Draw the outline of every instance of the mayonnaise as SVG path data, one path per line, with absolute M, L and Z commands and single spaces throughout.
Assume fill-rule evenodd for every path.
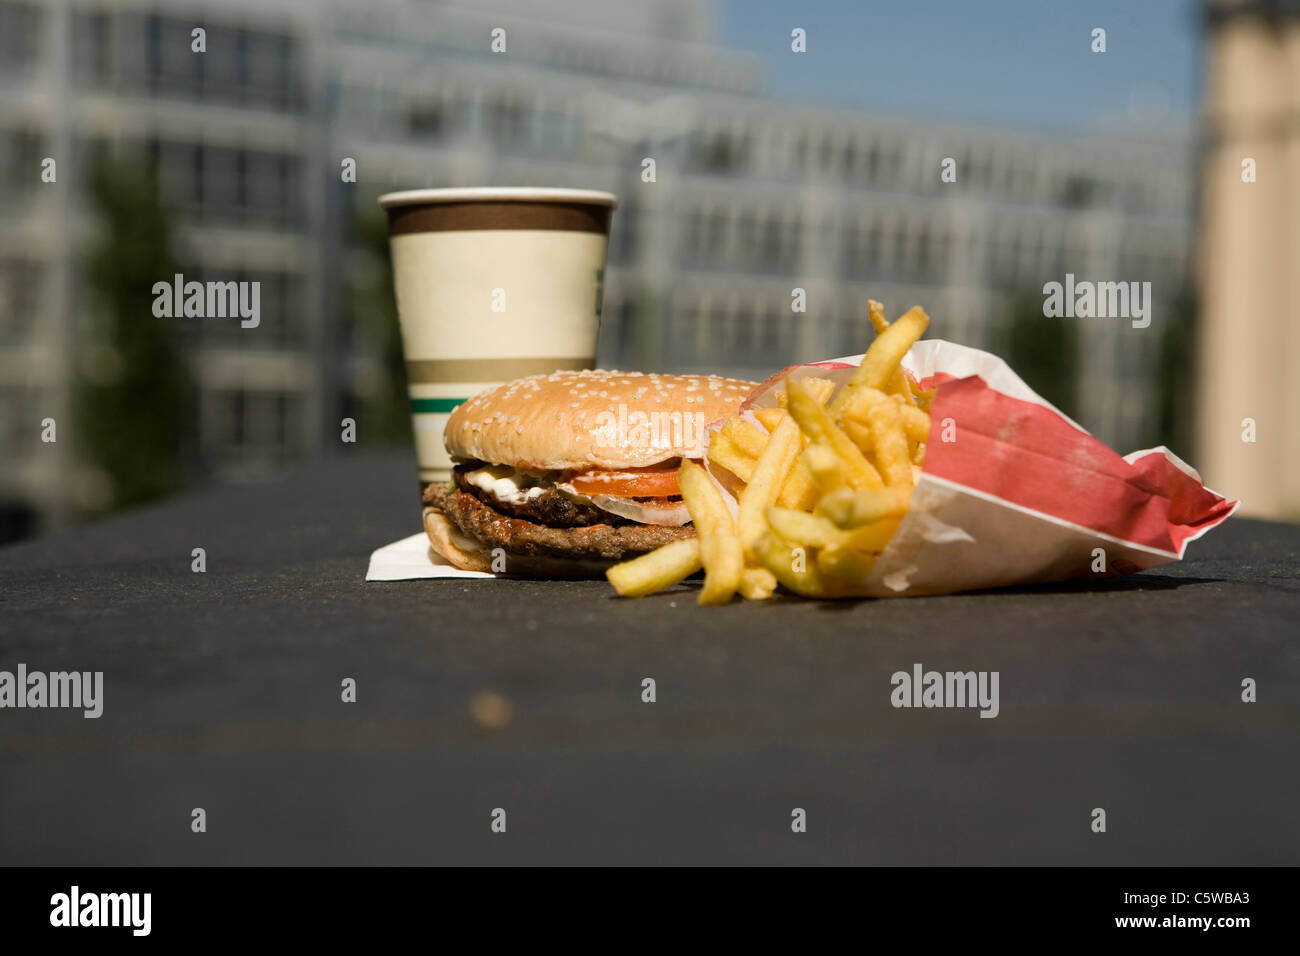
M 516 503 L 540 496 L 546 489 L 541 476 L 518 471 L 508 466 L 490 466 L 465 473 L 466 481 L 472 485 L 488 492 L 503 501 Z

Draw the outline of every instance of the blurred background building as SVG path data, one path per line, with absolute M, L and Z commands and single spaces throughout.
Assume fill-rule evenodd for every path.
M 762 376 L 788 363 L 860 352 L 870 337 L 866 298 L 881 298 L 892 315 L 920 303 L 933 316 L 932 335 L 1003 352 L 1032 384 L 1121 452 L 1165 442 L 1189 454 L 1196 143 L 1028 133 L 781 102 L 767 94 L 762 59 L 723 46 L 712 1 L 489 0 L 479 3 L 426 0 L 224 0 L 0 0 L 0 540 L 57 525 L 167 489 L 126 492 L 111 455 L 138 439 L 111 414 L 151 388 L 162 447 L 177 428 L 185 448 L 177 481 L 252 476 L 297 459 L 341 453 L 339 419 L 356 416 L 361 443 L 405 440 L 409 423 L 386 257 L 386 230 L 374 198 L 388 189 L 491 184 L 577 186 L 617 192 L 601 337 L 602 366 Z M 167 319 L 156 335 L 175 337 L 187 374 L 165 388 L 122 357 L 171 355 L 125 318 L 140 313 L 129 290 L 107 288 L 118 274 L 168 279 L 173 265 L 189 279 L 260 280 L 262 321 L 255 330 L 228 319 Z M 1069 273 L 1082 280 L 1151 281 L 1153 325 L 1139 331 L 1125 319 L 1046 320 L 1042 286 Z M 491 53 L 491 29 L 506 29 L 507 53 Z M 42 442 L 43 419 L 58 421 L 58 442 Z M 805 289 L 807 312 L 791 312 L 792 289 Z M 190 50 L 195 26 L 206 29 L 206 53 Z M 956 183 L 940 182 L 941 162 L 955 159 Z M 41 181 L 44 158 L 57 160 L 57 182 Z M 95 420 L 101 437 L 96 451 L 80 425 Z M 356 160 L 356 183 L 339 177 L 346 158 Z M 655 182 L 642 181 L 645 157 L 656 160 Z M 119 302 L 116 325 L 99 314 Z
M 1208 6 L 1208 21 L 1211 29 L 1205 98 L 1205 148 L 1200 269 L 1204 310 L 1199 367 L 1198 463 L 1206 477 L 1241 498 L 1247 514 L 1300 515 L 1300 305 L 1300 3 L 1283 0 L 1221 0 Z

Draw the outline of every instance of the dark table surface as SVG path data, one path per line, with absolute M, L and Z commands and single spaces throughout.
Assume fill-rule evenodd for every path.
M 1191 547 L 1187 562 L 1108 582 L 898 601 L 827 604 L 790 600 L 699 609 L 691 585 L 640 601 L 618 600 L 605 583 L 453 580 L 365 583 L 369 552 L 418 529 L 413 461 L 399 455 L 319 464 L 269 484 L 208 489 L 112 519 L 0 550 L 0 669 L 104 671 L 104 713 L 97 721 L 68 710 L 0 710 L 0 864 L 476 863 L 539 862 L 1300 864 L 1300 527 L 1235 519 Z M 981 720 L 974 710 L 891 708 L 891 675 L 918 662 L 927 669 L 999 671 L 1000 716 Z M 486 692 L 508 700 L 511 719 L 495 728 L 472 716 L 471 700 Z M 1244 677 L 1258 682 L 1258 703 L 1241 702 Z M 807 811 L 807 833 L 791 833 L 792 809 Z M 1107 832 L 1091 832 L 1093 807 L 1107 810 Z M 190 571 L 194 547 L 206 549 L 207 573 Z M 190 831 L 194 807 L 207 811 L 207 833 Z M 507 832 L 491 832 L 493 809 L 506 809 Z M 340 700 L 345 677 L 357 680 L 356 703 Z M 641 702 L 644 677 L 656 680 L 657 702 Z

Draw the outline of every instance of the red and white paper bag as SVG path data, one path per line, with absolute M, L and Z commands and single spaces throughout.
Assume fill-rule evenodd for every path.
M 935 388 L 924 468 L 907 514 L 867 580 L 866 593 L 881 597 L 926 595 L 1030 583 L 1131 573 L 1181 559 L 1188 543 L 1224 521 L 1239 505 L 1205 487 L 1196 471 L 1162 446 L 1119 456 L 1030 389 L 999 357 L 971 348 L 932 338 L 915 344 L 902 363 L 924 389 Z M 862 360 L 861 355 L 786 369 L 764 382 L 745 403 L 744 410 L 777 405 L 777 387 L 788 377 L 823 377 L 844 384 Z

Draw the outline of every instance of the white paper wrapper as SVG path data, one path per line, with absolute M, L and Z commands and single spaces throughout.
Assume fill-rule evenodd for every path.
M 385 546 L 372 553 L 366 577 L 366 581 L 390 581 L 429 578 L 496 578 L 492 573 L 463 570 L 455 567 L 431 549 L 428 537 L 423 531 Z
M 924 388 L 936 387 L 926 461 L 908 513 L 868 579 L 864 593 L 881 597 L 926 595 L 1028 583 L 1124 574 L 1181 559 L 1187 544 L 1228 518 L 1238 504 L 1204 487 L 1197 472 L 1161 446 L 1120 457 L 1031 390 L 1001 359 L 982 351 L 939 340 L 923 340 L 914 346 L 902 362 Z M 787 377 L 817 376 L 847 383 L 863 357 L 859 355 L 783 370 L 754 391 L 745 408 L 775 406 L 777 387 Z

